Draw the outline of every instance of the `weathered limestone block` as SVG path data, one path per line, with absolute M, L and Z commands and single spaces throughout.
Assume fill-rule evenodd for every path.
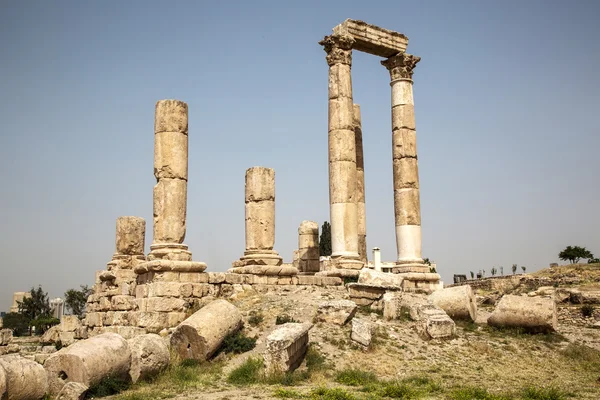
M 383 306 L 383 315 L 384 319 L 389 320 L 396 319 L 400 317 L 402 312 L 402 292 L 386 292 L 383 296 L 382 300 Z
M 177 100 L 168 99 L 166 100 L 162 100 L 157 102 L 155 110 L 155 133 L 162 132 L 177 132 L 188 133 L 188 107 L 185 102 Z
M 123 216 L 116 219 L 116 254 L 129 255 L 144 255 L 145 232 L 146 224 L 143 218 L 132 216 Z
M 3 367 L 1 365 L 0 367 L 0 399 L 6 399 L 7 395 L 6 396 L 7 385 L 6 378 L 6 374 Z
M 259 202 L 252 201 L 245 204 L 246 238 L 246 250 L 273 250 L 275 239 L 275 200 L 264 200 Z
M 160 274 L 153 274 L 153 280 L 172 281 L 179 281 L 179 273 L 184 273 L 203 272 L 208 266 L 202 262 L 179 260 L 163 259 L 153 260 L 136 266 L 134 270 L 136 274 L 141 275 L 151 272 L 160 273 Z M 168 274 L 168 272 L 172 272 L 174 274 Z
M 149 378 L 156 375 L 168 367 L 170 360 L 170 353 L 166 342 L 161 336 L 154 334 L 148 334 L 135 337 L 128 341 L 131 352 L 131 366 L 129 374 L 133 383 Z
M 245 199 L 246 203 L 250 202 L 273 201 L 275 200 L 275 173 L 274 169 L 262 167 L 252 167 L 246 170 L 245 193 Z
M 403 34 L 376 26 L 368 24 L 363 21 L 348 19 L 342 23 L 333 28 L 334 34 L 352 36 L 354 40 L 353 48 L 360 51 L 382 57 L 389 57 L 406 50 L 408 42 L 408 38 Z
M 475 321 L 477 317 L 477 308 L 476 299 L 470 286 L 467 285 L 441 289 L 433 292 L 428 298 L 432 303 L 445 311 L 452 319 L 465 319 Z
M 157 132 L 155 135 L 154 160 L 154 173 L 156 178 L 170 178 L 179 179 L 187 181 L 188 177 L 188 137 L 187 133 L 177 132 Z
M 428 316 L 422 319 L 420 323 L 417 327 L 419 334 L 425 339 L 437 339 L 450 338 L 455 335 L 455 323 L 449 316 L 442 312 Z
M 62 332 L 62 330 L 59 334 L 59 339 L 62 345 L 64 346 L 68 346 L 74 343 L 75 343 L 75 332 Z
M 320 258 L 319 249 L 319 227 L 317 222 L 311 221 L 303 221 L 298 229 L 298 265 L 300 271 L 312 273 L 319 271 L 320 267 L 319 256 Z
M 242 316 L 238 309 L 233 305 L 225 300 L 220 299 L 212 302 L 201 309 L 185 320 L 176 328 L 171 337 L 171 348 L 178 354 L 181 359 L 189 359 L 206 360 L 217 351 L 225 337 L 229 334 L 233 333 L 240 329 L 242 325 Z
M 131 352 L 126 340 L 120 335 L 113 333 L 104 333 L 78 342 L 55 353 L 46 360 L 44 367 L 48 375 L 49 393 L 57 394 L 67 382 L 77 382 L 89 387 L 109 375 L 113 375 L 127 378 L 130 368 Z
M 358 283 L 351 283 L 347 285 L 350 297 L 353 299 L 356 298 L 363 298 L 373 300 L 377 300 L 381 299 L 383 295 L 386 291 L 385 287 L 374 285 L 370 285 Z
M 351 339 L 356 342 L 366 347 L 370 346 L 372 340 L 373 328 L 373 324 L 365 319 L 355 318 L 352 321 L 352 326 Z
M 0 331 L 0 345 L 4 346 L 10 344 L 12 340 L 13 337 L 13 333 L 11 329 L 3 329 L 1 330 Z
M 364 284 L 384 286 L 387 287 L 395 287 L 402 288 L 402 284 L 404 279 L 401 275 L 377 271 L 373 269 L 367 268 L 362 268 L 360 272 L 358 279 L 358 283 Z
M 519 327 L 534 332 L 552 332 L 556 330 L 557 326 L 557 311 L 556 304 L 553 299 L 540 297 L 529 297 L 510 295 L 504 295 L 488 319 L 488 324 L 492 326 L 503 327 Z
M 81 383 L 77 382 L 69 382 L 65 384 L 56 397 L 56 400 L 84 400 L 86 393 L 89 388 Z
M 273 265 L 248 265 L 250 266 L 239 267 L 235 267 L 228 270 L 229 273 L 238 274 L 251 274 L 255 275 L 276 276 L 293 276 L 298 274 L 298 269 L 288 265 L 275 266 Z
M 81 325 L 81 323 L 78 316 L 74 315 L 64 315 L 61 320 L 60 325 L 60 330 L 63 332 L 75 332 Z
M 0 370 L 4 370 L 6 399 L 23 400 L 38 400 L 44 396 L 48 389 L 48 380 L 46 372 L 42 366 L 36 362 L 23 357 L 19 355 L 9 355 L 0 357 Z M 0 398 L 5 399 L 2 396 L 2 385 L 0 382 Z M 2 380 L 0 375 L 0 381 Z
M 358 308 L 355 302 L 348 300 L 333 300 L 320 303 L 317 310 L 316 320 L 327 323 L 332 323 L 338 325 L 343 325 L 353 318 Z
M 275 329 L 266 339 L 266 349 L 264 354 L 264 358 L 267 370 L 273 372 L 287 372 L 295 370 L 301 364 L 308 349 L 308 342 L 309 340 L 308 333 L 313 324 L 310 323 L 286 323 Z
M 184 180 L 177 179 L 163 178 L 154 186 L 154 243 L 183 243 L 186 231 L 187 184 Z

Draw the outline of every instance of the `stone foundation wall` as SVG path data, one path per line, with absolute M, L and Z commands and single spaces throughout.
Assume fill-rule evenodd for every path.
M 317 276 L 268 276 L 215 272 L 202 273 L 192 272 L 149 272 L 137 275 L 131 270 L 112 271 L 116 278 L 111 281 L 101 281 L 99 277 L 93 293 L 87 300 L 87 313 L 83 323 L 88 329 L 91 336 L 107 332 L 118 333 L 127 338 L 147 333 L 158 333 L 165 329 L 174 328 L 206 301 L 218 298 L 228 298 L 245 290 L 252 290 L 262 293 L 273 291 L 295 290 L 315 286 L 325 286 L 345 290 L 342 279 L 337 277 Z

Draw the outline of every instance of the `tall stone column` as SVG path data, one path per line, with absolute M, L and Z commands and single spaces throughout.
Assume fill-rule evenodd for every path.
M 366 218 L 365 195 L 364 170 L 363 144 L 362 135 L 362 126 L 360 105 L 354 103 L 354 110 L 353 114 L 354 122 L 355 142 L 356 154 L 357 176 L 357 184 L 356 189 L 358 220 L 358 251 L 360 259 L 367 264 L 366 230 Z
M 157 259 L 164 259 L 180 261 L 191 261 L 191 254 L 188 250 L 188 246 L 183 243 L 186 231 L 187 190 L 188 168 L 188 107 L 186 103 L 176 100 L 161 100 L 156 103 L 155 119 L 154 174 L 157 180 L 153 194 L 153 241 L 148 259 L 152 260 Z
M 420 61 L 420 57 L 415 56 L 404 53 L 400 53 L 381 62 L 390 72 L 392 93 L 391 99 L 392 105 L 392 138 L 393 160 L 394 201 L 397 248 L 398 257 L 395 272 L 429 272 L 429 267 L 423 264 L 421 252 L 421 227 L 420 198 L 414 108 L 412 75 L 416 64 Z
M 275 172 L 272 168 L 258 167 L 253 167 L 246 170 L 245 183 L 245 221 L 246 249 L 242 258 L 241 256 L 242 265 L 273 265 L 278 266 L 282 264 L 282 260 L 277 251 L 273 250 L 275 239 Z
M 319 237 L 319 230 L 318 223 L 314 221 L 303 221 L 298 228 L 298 245 L 299 267 L 300 272 L 307 273 L 314 273 L 319 272 L 320 268 Z
M 354 127 L 354 112 L 352 92 L 351 70 L 352 48 L 354 40 L 350 35 L 334 35 L 326 37 L 320 42 L 327 54 L 326 59 L 329 66 L 328 103 L 329 114 L 328 119 L 329 154 L 330 214 L 331 223 L 332 261 L 338 268 L 349 269 L 360 269 L 365 264 L 359 259 L 358 248 L 358 231 L 356 149 Z

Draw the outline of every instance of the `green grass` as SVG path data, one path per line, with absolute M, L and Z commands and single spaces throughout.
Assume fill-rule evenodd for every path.
M 289 399 L 299 399 L 304 398 L 304 395 L 297 391 L 292 389 L 283 388 L 279 388 L 274 391 L 273 396 L 278 398 Z
M 124 391 L 130 387 L 130 382 L 128 377 L 123 377 L 114 375 L 110 375 L 105 377 L 100 381 L 90 387 L 86 395 L 86 398 L 103 397 L 112 395 L 117 394 Z
M 566 393 L 555 387 L 544 388 L 530 387 L 524 388 L 521 396 L 523 400 L 562 400 L 566 399 L 571 396 Z
M 449 393 L 447 398 L 450 400 L 509 400 L 514 398 L 510 395 L 498 394 L 492 394 L 487 391 L 487 389 L 479 387 L 463 387 L 459 388 L 455 388 Z
M 261 312 L 252 311 L 248 319 L 248 323 L 252 326 L 256 327 L 262 323 L 264 319 L 264 317 Z
M 580 344 L 571 343 L 561 352 L 564 357 L 574 362 L 580 366 L 583 370 L 589 371 L 600 370 L 600 351 L 594 349 Z
M 227 378 L 227 382 L 232 384 L 239 385 L 248 385 L 258 383 L 260 382 L 264 372 L 263 360 L 258 358 L 248 358 L 244 363 L 232 371 L 230 373 Z
M 314 389 L 309 393 L 308 398 L 317 400 L 358 400 L 358 397 L 351 393 L 341 388 L 326 388 L 322 387 Z
M 359 369 L 343 369 L 345 370 L 338 371 L 335 377 L 335 381 L 338 383 L 349 386 L 362 386 L 374 383 L 378 381 L 377 376 L 373 373 L 368 371 L 364 371 Z

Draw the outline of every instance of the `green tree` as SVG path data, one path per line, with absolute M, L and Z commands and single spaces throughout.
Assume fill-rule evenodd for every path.
M 563 261 L 568 261 L 572 264 L 578 263 L 581 258 L 585 258 L 589 259 L 594 258 L 593 254 L 588 250 L 584 247 L 576 246 L 567 246 L 564 250 L 559 253 L 559 259 Z
M 3 328 L 12 329 L 14 336 L 21 336 L 28 332 L 29 328 L 29 322 L 28 318 L 24 315 L 16 312 L 12 312 L 6 314 L 3 319 Z
M 500 271 L 501 275 L 504 275 L 503 270 L 503 266 L 500 266 Z
M 491 270 L 492 277 L 493 276 L 495 276 L 497 272 L 496 266 L 495 268 L 494 266 Z
M 40 317 L 49 317 L 51 314 L 51 310 L 47 293 L 43 291 L 43 290 L 40 284 L 37 289 L 32 287 L 30 291 L 31 297 L 25 297 L 22 302 L 18 302 L 19 312 L 27 317 L 29 322 L 30 321 Z
M 73 315 L 76 315 L 81 318 L 85 311 L 85 307 L 88 297 L 92 294 L 92 290 L 86 285 L 80 285 L 81 290 L 71 289 L 65 292 L 65 306 L 70 310 Z
M 474 279 L 474 273 L 475 272 L 471 271 L 470 272 L 471 279 Z
M 521 268 L 523 272 L 524 274 L 526 270 L 526 267 L 525 266 L 521 266 Z
M 517 269 L 517 264 L 513 264 L 512 267 L 512 271 L 513 275 L 516 273 Z
M 329 256 L 332 254 L 331 239 L 331 226 L 329 222 L 325 221 L 321 228 L 320 243 L 319 241 L 320 256 Z

